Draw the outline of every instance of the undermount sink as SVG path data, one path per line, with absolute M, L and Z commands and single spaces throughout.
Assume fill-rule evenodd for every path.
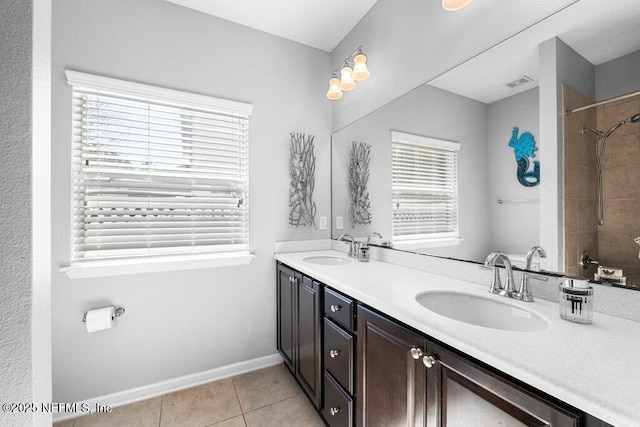
M 425 308 L 437 314 L 459 321 L 475 325 L 494 329 L 525 332 L 546 330 L 549 325 L 545 319 L 534 313 L 510 303 L 466 293 L 446 291 L 432 291 L 416 294 L 416 301 Z
M 352 262 L 351 260 L 345 258 L 333 256 L 310 256 L 312 257 L 303 258 L 303 261 L 315 264 L 328 265 L 339 265 L 348 264 Z

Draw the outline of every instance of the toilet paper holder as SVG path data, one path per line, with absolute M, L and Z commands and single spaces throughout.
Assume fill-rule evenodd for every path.
M 125 313 L 125 309 L 123 307 L 120 307 L 116 308 L 114 313 L 113 318 L 119 317 Z M 86 321 L 87 313 L 85 313 L 81 321 L 86 323 Z

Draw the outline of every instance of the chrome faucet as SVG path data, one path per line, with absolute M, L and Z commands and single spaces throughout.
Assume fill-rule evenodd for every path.
M 512 297 L 515 293 L 512 265 L 510 260 L 506 254 L 502 252 L 492 252 L 486 259 L 484 265 L 493 269 L 494 270 L 494 274 L 489 292 L 501 295 L 501 296 Z M 500 275 L 498 267 L 494 264 L 500 259 L 503 261 L 506 271 L 505 287 L 503 287 L 500 280 Z
M 496 257 L 498 253 L 496 252 L 491 252 L 487 257 L 484 263 L 484 266 L 492 270 L 493 270 L 493 274 L 492 281 L 490 287 L 489 292 L 496 294 L 503 289 L 500 278 L 499 268 L 495 267 L 495 263 Z
M 512 296 L 515 298 L 527 302 L 533 302 L 534 299 L 529 289 L 529 273 L 525 271 L 522 274 L 519 291 Z M 531 268 L 532 260 L 535 253 L 539 254 L 541 258 L 546 258 L 547 254 L 543 248 L 539 246 L 533 246 L 528 250 L 526 257 L 526 262 L 525 269 L 530 270 Z
M 532 260 L 535 253 L 539 254 L 541 258 L 545 258 L 548 256 L 547 255 L 544 249 L 540 246 L 532 246 L 527 253 L 526 258 L 526 264 L 525 268 L 528 270 L 532 269 L 531 268 Z
M 356 242 L 352 235 L 346 233 L 342 233 L 338 238 L 339 241 L 350 242 L 349 256 L 352 257 L 357 257 L 356 248 L 355 249 Z M 348 237 L 351 240 L 347 240 Z
M 383 242 L 383 237 L 380 233 L 376 232 L 372 232 L 368 235 L 367 240 L 366 242 L 368 246 L 370 243 L 370 239 L 373 237 L 378 237 L 381 243 Z

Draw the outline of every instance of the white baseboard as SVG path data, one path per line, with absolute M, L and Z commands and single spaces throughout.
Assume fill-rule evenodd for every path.
M 128 390 L 85 400 L 80 403 L 86 403 L 88 408 L 95 408 L 97 404 L 104 406 L 116 407 L 159 396 L 173 392 L 193 387 L 214 381 L 231 377 L 282 363 L 282 357 L 277 353 L 266 356 L 194 374 L 184 376 Z M 53 414 L 53 421 L 58 422 L 89 414 L 89 412 L 59 412 Z

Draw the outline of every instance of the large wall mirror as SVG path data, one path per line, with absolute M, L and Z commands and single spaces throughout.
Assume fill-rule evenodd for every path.
M 635 96 L 564 117 L 563 110 L 640 91 L 640 33 L 638 5 L 630 1 L 603 2 L 598 0 L 581 0 L 558 12 L 334 133 L 332 139 L 332 238 L 344 233 L 364 239 L 372 232 L 378 232 L 397 249 L 482 263 L 491 251 L 504 251 L 520 266 L 529 248 L 541 244 L 541 228 L 547 213 L 538 180 L 553 184 L 551 191 L 557 191 L 561 211 L 557 234 L 561 237 L 558 270 L 571 275 L 593 276 L 598 268 L 594 265 L 583 271 L 578 264 L 579 253 L 587 249 L 591 258 L 605 265 L 622 269 L 631 283 L 640 285 L 640 246 L 632 240 L 640 234 L 640 195 L 629 181 L 640 174 L 640 122 L 627 122 L 608 139 L 603 164 L 611 170 L 625 169 L 604 176 L 606 225 L 598 225 L 596 214 L 596 132 L 581 132 L 585 126 L 604 133 L 619 122 L 640 112 L 640 100 Z M 559 129 L 559 161 L 561 173 L 555 174 L 540 161 L 538 177 L 535 163 L 547 146 L 540 134 L 540 113 L 547 111 L 541 102 L 542 78 L 548 64 L 540 63 L 539 46 L 554 37 L 586 65 L 590 75 L 576 77 L 588 81 L 589 89 L 563 95 L 554 111 L 563 129 Z M 411 233 L 411 222 L 403 223 L 403 218 L 410 217 L 413 209 L 426 209 L 432 222 L 426 229 L 439 233 L 434 237 L 406 238 L 402 233 Z M 452 175 L 437 172 L 448 160 L 447 153 L 454 153 L 456 187 L 446 187 Z M 401 173 L 413 174 L 432 182 L 424 188 L 408 186 Z M 518 177 L 518 156 L 527 158 L 526 167 Z M 423 154 L 406 153 L 406 146 L 417 146 Z M 453 204 L 444 196 L 452 192 L 458 201 Z M 427 172 L 419 166 L 428 164 L 435 172 Z M 416 234 L 425 230 L 416 224 Z

